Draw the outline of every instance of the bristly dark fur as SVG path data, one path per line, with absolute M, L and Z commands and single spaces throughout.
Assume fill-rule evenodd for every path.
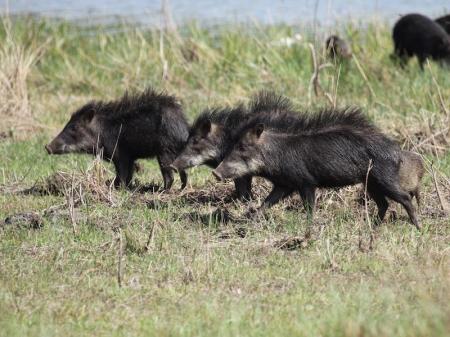
M 191 129 L 191 133 L 199 127 L 203 123 L 208 120 L 213 124 L 218 124 L 224 127 L 224 131 L 232 130 L 236 129 L 241 122 L 246 119 L 247 112 L 243 105 L 241 104 L 234 108 L 227 107 L 225 108 L 213 108 L 204 110 L 196 119 L 192 125 Z
M 241 134 L 259 124 L 264 124 L 267 130 L 278 131 L 289 133 L 299 133 L 303 134 L 316 133 L 314 134 L 332 131 L 358 128 L 359 129 L 372 130 L 377 129 L 364 115 L 358 107 L 347 107 L 342 109 L 326 109 L 313 113 L 304 113 L 300 114 L 286 113 L 281 113 L 274 115 L 268 115 L 254 116 L 245 123 L 241 125 L 239 132 Z
M 162 92 L 157 92 L 152 88 L 148 88 L 144 91 L 139 93 L 132 93 L 126 92 L 122 97 L 117 100 L 111 101 L 91 101 L 74 113 L 72 117 L 75 118 L 82 115 L 86 110 L 91 109 L 93 110 L 95 115 L 111 121 L 114 120 L 118 120 L 118 121 L 129 118 L 136 114 L 144 112 L 149 113 L 156 113 L 160 112 L 164 109 L 170 108 L 175 109 L 181 109 L 181 106 L 175 97 Z
M 297 122 L 276 116 L 269 120 L 277 122 L 260 127 L 259 125 L 263 119 L 259 116 L 253 117 L 247 122 L 239 139 L 214 172 L 219 179 L 228 178 L 235 179 L 256 174 L 273 182 L 273 189 L 264 202 L 260 209 L 267 208 L 296 191 L 300 193 L 308 213 L 312 216 L 315 203 L 315 192 L 317 188 L 335 188 L 362 183 L 366 184 L 368 193 L 377 203 L 379 221 L 383 220 L 389 204 L 386 198 L 392 199 L 402 204 L 408 213 L 411 221 L 416 227 L 421 228 L 411 202 L 410 191 L 400 186 L 399 171 L 401 160 L 400 146 L 386 136 L 365 117 L 358 108 L 348 108 L 343 110 L 335 109 L 324 110 L 309 115 L 299 116 Z M 267 130 L 275 130 L 275 132 L 264 132 Z
M 191 133 L 199 127 L 205 120 L 209 120 L 211 123 L 223 126 L 225 131 L 235 134 L 238 127 L 244 123 L 254 115 L 266 116 L 268 118 L 275 115 L 282 115 L 287 116 L 292 115 L 294 108 L 290 100 L 283 96 L 276 94 L 275 92 L 262 90 L 252 97 L 247 107 L 241 104 L 234 108 L 227 107 L 225 108 L 215 108 L 204 110 L 195 120 L 191 128 Z
M 248 109 L 249 113 L 254 114 L 268 113 L 273 114 L 285 112 L 294 111 L 293 103 L 287 98 L 283 96 L 279 95 L 272 91 L 268 91 L 262 90 L 252 97 Z
M 134 160 L 142 158 L 157 158 L 163 176 L 165 189 L 169 189 L 173 182 L 173 172 L 169 166 L 184 147 L 188 137 L 189 127 L 181 106 L 174 97 L 160 93 L 150 88 L 140 93 L 126 93 L 117 100 L 107 102 L 101 101 L 94 101 L 86 104 L 75 112 L 60 134 L 47 146 L 47 151 L 52 154 L 60 154 L 74 152 L 96 154 L 100 148 L 104 159 L 111 160 L 115 166 L 116 172 L 115 186 L 123 185 L 129 187 L 133 176 Z M 179 171 L 183 188 L 186 184 L 188 178 L 184 171 Z

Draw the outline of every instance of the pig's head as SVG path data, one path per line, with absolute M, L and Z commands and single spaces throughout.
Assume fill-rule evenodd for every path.
M 442 39 L 441 43 L 440 44 L 440 52 L 439 50 L 440 55 L 444 61 L 446 65 L 446 66 L 450 66 L 450 35 L 447 37 Z
M 246 175 L 257 175 L 262 169 L 264 165 L 264 124 L 256 124 L 244 132 L 244 133 L 235 145 L 231 151 L 213 172 L 215 177 L 220 180 L 237 178 Z
M 220 161 L 223 138 L 223 128 L 216 124 L 212 123 L 210 119 L 206 118 L 194 123 L 185 147 L 181 154 L 176 158 L 171 167 L 177 170 L 182 170 L 207 163 L 212 163 Z
M 346 41 L 335 35 L 332 35 L 327 39 L 326 43 L 326 47 L 327 51 L 332 58 L 341 57 L 347 59 L 351 58 L 352 56 L 352 51 L 350 46 Z
M 61 132 L 48 144 L 45 147 L 49 154 L 83 153 L 95 153 L 98 146 L 98 137 L 99 133 L 98 128 L 98 121 L 95 117 L 96 106 L 95 103 L 88 103 L 81 108 L 72 115 L 69 121 Z
M 341 42 L 338 46 L 338 52 L 343 58 L 350 59 L 352 56 L 352 51 L 350 45 L 344 41 L 341 40 Z

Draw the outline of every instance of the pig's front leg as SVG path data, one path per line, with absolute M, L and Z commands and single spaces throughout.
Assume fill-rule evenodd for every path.
M 130 187 L 131 182 L 134 170 L 134 160 L 127 157 L 122 156 L 119 158 L 112 159 L 116 170 L 116 177 L 114 181 L 114 184 L 116 188 L 120 187 L 121 185 L 125 187 Z

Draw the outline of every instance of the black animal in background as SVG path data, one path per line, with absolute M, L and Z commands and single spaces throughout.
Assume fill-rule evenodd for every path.
M 429 58 L 450 64 L 450 38 L 444 29 L 439 24 L 427 17 L 419 14 L 408 14 L 398 20 L 393 29 L 393 37 L 395 50 L 395 54 L 400 60 L 402 66 L 404 66 L 410 57 L 417 56 L 422 70 L 424 62 Z
M 435 18 L 435 22 L 439 24 L 447 33 L 448 34 L 450 34 L 450 15 L 447 15 L 440 17 L 436 19 Z
M 339 59 L 350 59 L 352 56 L 352 51 L 350 45 L 343 39 L 336 35 L 331 35 L 331 36 L 327 38 L 325 48 L 326 46 L 326 50 L 329 57 L 334 60 Z
M 420 228 L 411 199 L 410 193 L 401 187 L 399 173 L 401 158 L 401 151 L 398 145 L 384 135 L 364 117 L 358 109 L 326 110 L 306 117 L 302 129 L 297 133 L 285 133 L 274 130 L 255 119 L 250 119 L 242 129 L 240 138 L 231 151 L 213 173 L 219 180 L 236 178 L 247 175 L 252 175 L 264 177 L 273 183 L 273 189 L 260 207 L 260 211 L 271 206 L 296 191 L 300 193 L 309 216 L 312 217 L 315 204 L 315 192 L 317 188 L 335 188 L 365 182 L 370 162 L 372 166 L 369 172 L 367 185 L 368 193 L 378 206 L 378 217 L 381 222 L 384 218 L 389 204 L 387 198 L 397 201 L 406 209 L 411 221 L 418 229 Z M 309 123 L 311 128 L 304 128 Z
M 103 159 L 112 161 L 116 170 L 115 186 L 123 185 L 128 187 L 132 179 L 136 159 L 157 157 L 164 181 L 164 189 L 170 189 L 174 180 L 173 171 L 169 166 L 183 148 L 188 137 L 189 127 L 180 105 L 174 97 L 159 93 L 150 88 L 139 94 L 131 94 L 125 93 L 119 100 L 107 102 L 95 101 L 88 103 L 72 114 L 71 118 L 64 128 L 46 147 L 49 154 L 86 153 L 95 155 L 102 154 Z M 187 174 L 180 169 L 180 176 L 183 189 L 187 182 Z

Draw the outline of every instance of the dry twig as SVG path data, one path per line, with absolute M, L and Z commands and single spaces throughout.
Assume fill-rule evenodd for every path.
M 118 254 L 117 273 L 117 280 L 119 287 L 122 287 L 123 273 L 122 258 L 123 260 L 123 240 L 122 231 L 120 227 L 119 226 L 118 233 Z
M 446 201 L 442 195 L 439 186 L 436 176 L 436 172 L 435 172 L 433 163 L 431 163 L 431 168 L 433 180 L 436 191 L 441 207 L 441 208 L 445 215 L 448 214 L 448 206 Z

